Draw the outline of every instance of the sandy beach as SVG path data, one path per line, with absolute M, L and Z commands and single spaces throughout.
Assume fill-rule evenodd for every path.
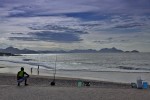
M 16 80 L 16 76 L 13 74 L 0 74 L 0 94 L 1 100 L 149 100 L 150 96 L 150 90 L 148 89 L 134 89 L 130 87 L 130 84 L 117 83 L 100 81 L 92 80 L 86 80 L 74 78 L 58 77 L 56 77 L 56 84 L 55 86 L 51 86 L 50 83 L 53 79 L 53 77 L 43 76 L 33 76 L 32 74 L 28 80 L 29 86 L 24 86 L 24 84 L 23 82 L 19 88 L 17 85 Z M 78 87 L 78 85 L 77 83 L 79 80 L 83 82 L 90 82 L 90 86 L 86 86 Z

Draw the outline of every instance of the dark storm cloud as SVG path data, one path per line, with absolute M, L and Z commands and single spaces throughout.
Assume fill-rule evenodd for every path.
M 30 41 L 44 41 L 53 42 L 66 43 L 70 43 L 82 41 L 82 39 L 80 39 L 79 35 L 75 34 L 67 33 L 62 33 L 64 32 L 59 33 L 47 31 L 44 31 L 40 32 L 28 33 L 29 37 L 12 37 L 8 38 L 11 40 L 15 40 Z
M 26 41 L 40 41 L 36 38 L 30 37 L 9 37 L 9 40 L 13 40 Z
M 12 33 L 10 34 L 19 35 L 23 35 L 23 33 Z
M 43 26 L 35 26 L 29 27 L 30 29 L 35 30 L 48 30 L 59 31 L 63 31 L 67 33 L 80 34 L 88 34 L 88 32 L 80 30 L 67 27 L 63 26 L 53 25 L 47 25 Z

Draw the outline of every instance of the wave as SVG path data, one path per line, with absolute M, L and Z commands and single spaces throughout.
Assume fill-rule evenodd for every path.
M 64 68 L 66 67 L 62 68 L 57 68 L 58 71 L 74 71 L 89 72 L 126 72 L 131 73 L 129 72 L 136 73 L 144 73 L 142 72 L 146 73 L 150 73 L 150 69 L 148 68 L 138 68 L 126 66 L 119 66 L 117 67 L 110 68 L 108 67 L 109 68 L 97 69 L 93 69 L 83 68 L 81 67 L 77 69 L 78 68 Z M 31 62 L 28 61 L 35 61 L 31 59 L 25 59 L 24 61 L 24 59 L 21 61 L 4 60 L 1 59 L 0 61 L 9 62 L 19 64 L 27 64 L 32 66 L 33 67 L 38 66 L 39 64 L 40 68 L 42 68 L 46 70 L 53 70 L 54 68 L 54 66 L 51 66 L 46 63 Z M 74 64 L 76 64 L 75 62 Z
M 55 69 L 58 71 L 74 71 L 87 72 L 115 72 L 128 73 L 150 73 L 150 71 L 140 70 L 98 70 L 84 69 Z
M 116 67 L 116 68 L 128 70 L 143 70 L 150 71 L 150 68 L 139 68 L 131 67 L 123 66 L 120 66 Z
M 44 65 L 45 64 L 42 64 L 34 62 L 29 62 L 17 61 L 5 60 L 0 60 L 1 61 L 14 63 L 19 64 L 27 64 L 33 66 L 38 66 L 39 65 L 41 67 L 48 69 L 53 69 L 53 67 Z

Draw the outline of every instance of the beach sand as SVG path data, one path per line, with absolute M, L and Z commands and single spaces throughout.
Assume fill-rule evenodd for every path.
M 56 77 L 56 84 L 55 86 L 51 86 L 50 83 L 53 79 L 53 77 L 43 76 L 33 76 L 32 74 L 28 80 L 29 86 L 24 86 L 24 83 L 20 84 L 22 85 L 18 87 L 16 81 L 16 75 L 12 74 L 0 74 L 0 100 L 149 100 L 150 96 L 150 90 L 148 89 L 134 89 L 130 87 L 130 84 L 117 83 L 100 81 L 92 80 L 86 80 L 74 78 L 58 77 Z M 79 80 L 84 82 L 86 81 L 90 82 L 90 86 L 86 86 L 78 87 L 78 85 L 77 83 Z

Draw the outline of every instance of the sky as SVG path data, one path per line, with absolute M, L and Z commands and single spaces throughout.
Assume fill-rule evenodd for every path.
M 34 50 L 62 50 L 85 49 L 92 49 L 99 50 L 103 48 L 109 48 L 116 47 L 116 48 L 128 51 L 133 50 L 137 50 L 143 52 L 150 52 L 150 0 L 0 0 L 0 48 L 5 48 L 11 46 L 22 49 L 26 48 Z

